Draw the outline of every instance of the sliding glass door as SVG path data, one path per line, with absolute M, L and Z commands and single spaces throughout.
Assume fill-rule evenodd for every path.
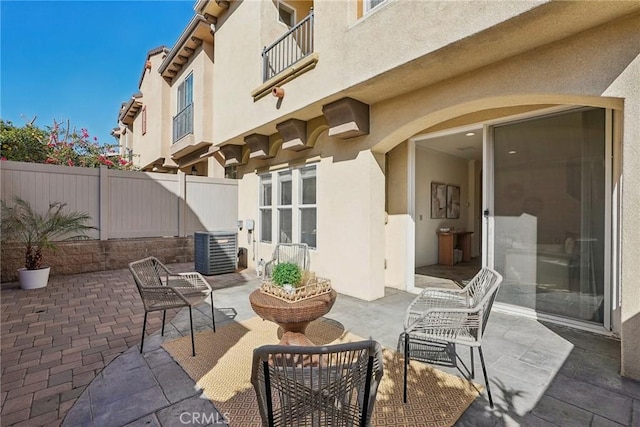
M 489 261 L 505 278 L 497 301 L 553 315 L 602 324 L 605 320 L 605 294 L 608 290 L 605 285 L 605 264 L 608 252 L 606 224 L 607 210 L 607 160 L 606 111 L 602 109 L 582 109 L 495 126 L 489 132 L 492 137 L 492 203 L 492 229 L 489 233 Z

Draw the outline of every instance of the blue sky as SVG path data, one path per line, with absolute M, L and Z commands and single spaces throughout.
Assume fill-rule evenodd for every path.
M 36 124 L 41 127 L 51 125 L 53 120 L 68 120 L 78 128 L 87 128 L 91 136 L 97 136 L 100 143 L 113 144 L 117 141 L 110 134 L 111 129 L 117 126 L 117 117 L 121 103 L 128 100 L 137 90 L 147 52 L 161 45 L 172 47 L 194 14 L 194 0 L 168 1 L 12 1 L 0 0 L 0 117 L 21 126 L 37 115 Z

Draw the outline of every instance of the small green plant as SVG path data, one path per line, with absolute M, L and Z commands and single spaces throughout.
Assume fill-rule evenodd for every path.
M 291 263 L 281 263 L 276 265 L 273 271 L 272 276 L 272 280 L 275 285 L 283 287 L 286 283 L 296 287 L 300 284 L 302 278 L 302 273 L 300 268 L 297 264 Z

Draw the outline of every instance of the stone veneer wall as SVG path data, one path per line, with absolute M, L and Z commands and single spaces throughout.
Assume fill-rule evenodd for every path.
M 57 252 L 45 251 L 43 265 L 51 266 L 51 275 L 64 275 L 127 268 L 129 262 L 149 256 L 154 256 L 164 263 L 192 262 L 194 258 L 194 245 L 192 237 L 185 237 L 147 238 L 131 239 L 95 240 L 64 242 L 59 243 Z M 14 244 L 2 244 L 0 262 L 2 283 L 16 281 L 18 268 L 24 267 L 24 248 Z

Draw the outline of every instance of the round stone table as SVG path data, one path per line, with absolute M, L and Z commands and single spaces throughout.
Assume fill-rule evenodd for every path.
M 257 289 L 250 294 L 249 298 L 253 311 L 264 319 L 277 323 L 284 331 L 282 338 L 279 344 L 284 345 L 290 345 L 313 346 L 314 344 L 305 334 L 305 330 L 309 323 L 327 314 L 331 309 L 335 301 L 337 294 L 335 290 L 325 294 L 295 302 L 287 302 L 268 294 L 264 293 Z

